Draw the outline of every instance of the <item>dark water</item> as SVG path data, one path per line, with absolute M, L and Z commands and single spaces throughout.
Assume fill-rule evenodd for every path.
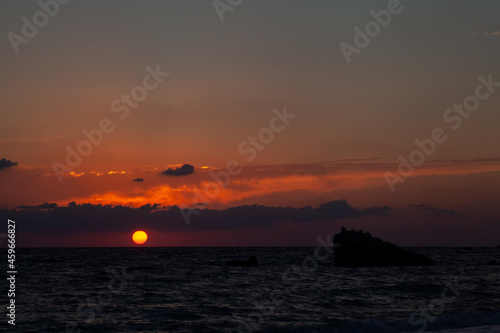
M 500 262 L 500 248 L 477 248 L 458 251 L 454 248 L 424 248 L 416 250 L 431 257 L 437 265 L 432 267 L 367 268 L 334 268 L 333 257 L 324 250 L 320 253 L 323 261 L 315 259 L 313 246 L 288 248 L 74 248 L 20 249 L 17 257 L 18 273 L 16 283 L 16 332 L 192 332 L 335 332 L 399 332 L 500 324 L 500 266 L 485 265 L 492 257 Z M 256 255 L 261 265 L 257 267 L 229 267 L 222 265 L 226 260 L 245 259 L 251 255 Z M 1 294 L 7 294 L 5 283 Z

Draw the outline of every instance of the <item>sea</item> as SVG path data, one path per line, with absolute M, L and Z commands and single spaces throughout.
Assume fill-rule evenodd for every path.
M 500 266 L 486 265 L 492 258 L 500 262 L 500 248 L 414 248 L 410 249 L 429 256 L 436 264 L 430 267 L 375 267 L 349 268 L 335 267 L 332 249 L 319 247 L 213 247 L 69 248 L 20 248 L 16 252 L 15 311 L 15 325 L 8 324 L 6 314 L 0 329 L 6 332 L 303 332 L 360 332 L 500 332 Z M 259 267 L 232 267 L 223 265 L 227 260 L 244 260 L 251 256 L 258 257 Z M 7 295 L 8 283 L 2 283 L 2 294 Z M 7 304 L 3 300 L 5 314 Z

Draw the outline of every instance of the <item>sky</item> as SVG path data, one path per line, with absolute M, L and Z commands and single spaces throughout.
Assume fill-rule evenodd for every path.
M 316 238 L 339 232 L 342 226 L 364 230 L 402 246 L 491 246 L 499 244 L 500 218 L 500 157 L 499 153 L 500 47 L 499 3 L 488 1 L 244 1 L 76 1 L 6 1 L 0 3 L 0 32 L 5 36 L 0 44 L 0 206 L 2 219 L 18 219 L 21 246 L 132 246 L 131 233 L 143 227 L 150 235 L 147 246 L 254 246 L 315 245 Z M 319 214 L 315 210 L 330 202 L 329 211 Z M 212 215 L 231 216 L 229 225 Z M 293 213 L 275 213 L 279 207 L 293 209 Z M 84 209 L 87 219 L 76 218 Z

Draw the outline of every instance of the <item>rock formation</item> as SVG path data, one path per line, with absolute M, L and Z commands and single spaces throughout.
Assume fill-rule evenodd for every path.
M 383 241 L 378 238 L 372 237 L 371 234 L 353 230 L 348 231 L 343 227 L 340 233 L 336 234 L 333 241 L 334 243 L 335 265 L 342 267 L 371 266 L 430 266 L 434 265 L 433 261 L 425 255 L 419 254 L 412 251 L 402 249 L 393 244 Z

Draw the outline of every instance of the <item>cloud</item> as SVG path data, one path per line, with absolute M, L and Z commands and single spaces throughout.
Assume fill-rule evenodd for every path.
M 255 228 L 270 228 L 274 225 L 284 222 L 307 223 L 319 221 L 370 216 L 384 216 L 389 215 L 389 207 L 374 207 L 363 210 L 357 209 L 351 206 L 344 200 L 323 203 L 315 208 L 308 206 L 299 208 L 287 207 L 274 207 L 258 205 L 246 205 L 228 208 L 223 210 L 206 209 L 193 211 L 182 210 L 177 206 L 166 207 L 159 204 L 149 204 L 136 208 L 120 206 L 83 204 L 79 205 L 72 201 L 67 207 L 56 207 L 52 204 L 47 203 L 36 206 L 27 206 L 20 210 L 0 209 L 0 218 L 8 218 L 24 222 L 18 231 L 25 232 L 58 231 L 101 232 L 108 231 L 121 232 L 133 229 L 140 220 L 143 227 L 151 230 L 168 231 L 236 230 Z M 186 224 L 183 215 L 191 213 L 190 224 Z M 54 208 L 49 210 L 39 210 L 43 208 Z
M 491 32 L 473 32 L 469 33 L 469 36 L 473 37 L 478 36 L 500 36 L 500 31 L 495 31 Z
M 432 214 L 433 215 L 454 215 L 457 213 L 453 210 L 448 210 L 435 208 L 427 204 L 421 204 L 417 205 L 410 205 L 410 207 L 416 207 L 418 211 L 428 212 Z
M 57 204 L 55 203 L 51 203 L 47 202 L 39 205 L 31 205 L 33 206 L 24 205 L 17 207 L 20 209 L 52 209 L 57 207 Z
M 0 161 L 0 169 L 5 169 L 13 166 L 17 166 L 18 164 L 18 162 L 13 162 L 9 160 L 5 159 L 7 158 L 2 158 Z
M 175 176 L 183 176 L 191 174 L 195 172 L 194 170 L 194 166 L 193 166 L 189 164 L 185 164 L 180 167 L 174 168 L 176 169 L 169 168 L 168 170 L 164 171 L 161 173 L 162 175 Z
M 133 179 L 132 181 L 137 182 L 142 182 L 145 180 L 142 178 L 135 178 L 137 179 Z
M 42 138 L 26 137 L 15 137 L 0 139 L 0 144 L 6 144 L 27 143 L 44 143 L 62 140 L 67 138 L 63 136 L 57 136 L 55 137 L 46 137 Z

